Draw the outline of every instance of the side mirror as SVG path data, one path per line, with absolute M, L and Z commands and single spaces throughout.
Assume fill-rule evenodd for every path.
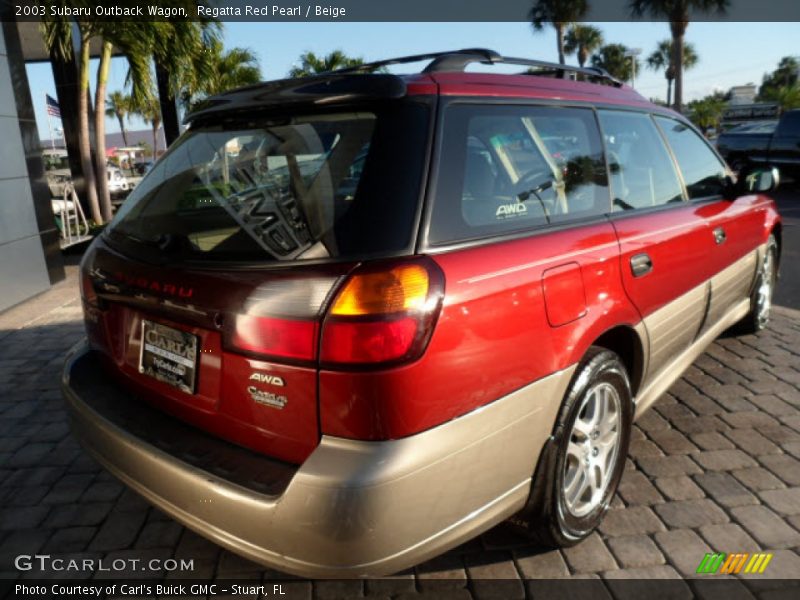
M 770 169 L 756 169 L 746 174 L 743 178 L 743 182 L 745 191 L 755 194 L 770 192 L 779 186 L 781 181 L 781 177 L 777 168 L 773 167 Z
M 763 193 L 771 191 L 777 188 L 780 182 L 780 176 L 777 168 L 773 167 L 764 169 L 755 169 L 742 177 L 742 186 L 745 193 Z
M 732 178 L 727 177 L 725 197 L 732 199 L 744 195 L 770 192 L 776 189 L 780 183 L 780 176 L 777 168 L 772 167 L 770 168 L 757 168 L 746 171 L 741 171 L 735 182 Z

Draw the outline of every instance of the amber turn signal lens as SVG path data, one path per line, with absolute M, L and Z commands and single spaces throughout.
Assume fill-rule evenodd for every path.
M 360 274 L 353 276 L 339 294 L 330 312 L 332 315 L 343 316 L 372 315 L 422 309 L 427 299 L 429 284 L 428 272 L 420 265 L 403 265 L 384 272 Z

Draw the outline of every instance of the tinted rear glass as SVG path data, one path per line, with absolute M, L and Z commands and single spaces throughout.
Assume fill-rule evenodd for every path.
M 393 253 L 407 248 L 411 242 L 419 197 L 427 137 L 428 109 L 424 103 L 406 102 L 368 109 L 261 119 L 197 127 L 182 137 L 152 169 L 133 192 L 109 228 L 109 240 L 125 246 L 125 250 L 158 260 L 195 260 L 278 261 L 350 257 Z
M 610 200 L 601 140 L 593 113 L 589 109 L 537 106 L 514 106 L 455 104 L 446 109 L 440 164 L 431 225 L 428 237 L 430 243 L 437 244 L 519 232 L 573 220 L 595 217 L 610 211 Z

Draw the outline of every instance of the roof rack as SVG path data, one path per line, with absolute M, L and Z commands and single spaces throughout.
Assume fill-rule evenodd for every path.
M 545 72 L 556 74 L 563 77 L 568 73 L 585 75 L 591 78 L 606 81 L 617 87 L 621 87 L 623 83 L 603 69 L 598 67 L 582 67 L 522 58 L 505 57 L 493 50 L 480 48 L 465 49 L 405 56 L 362 64 L 332 71 L 336 73 L 353 73 L 365 71 L 373 71 L 390 65 L 410 63 L 424 61 L 430 61 L 422 73 L 457 72 L 463 71 L 471 64 L 477 63 L 484 64 L 505 64 L 525 66 Z

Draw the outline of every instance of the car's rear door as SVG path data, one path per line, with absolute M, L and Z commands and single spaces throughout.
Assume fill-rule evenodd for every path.
M 446 338 L 443 367 L 448 369 L 443 388 L 427 409 L 462 413 L 503 396 L 527 384 L 569 367 L 604 330 L 609 313 L 635 324 L 636 312 L 619 298 L 618 249 L 615 232 L 606 217 L 610 203 L 601 141 L 594 113 L 590 108 L 507 103 L 494 99 L 451 99 L 442 109 L 435 173 L 431 190 L 432 210 L 424 250 L 433 255 L 446 277 L 446 296 L 432 345 Z M 543 399 L 542 408 L 553 411 L 559 404 Z
M 710 235 L 706 221 L 693 205 L 686 202 L 682 185 L 672 159 L 662 137 L 650 115 L 643 112 L 601 109 L 598 113 L 605 140 L 611 178 L 613 212 L 611 218 L 620 243 L 621 271 L 625 291 L 640 312 L 647 330 L 650 344 L 649 364 L 646 377 L 650 379 L 663 370 L 677 354 L 688 348 L 701 330 L 708 298 L 707 280 L 710 275 L 703 258 L 710 248 Z

